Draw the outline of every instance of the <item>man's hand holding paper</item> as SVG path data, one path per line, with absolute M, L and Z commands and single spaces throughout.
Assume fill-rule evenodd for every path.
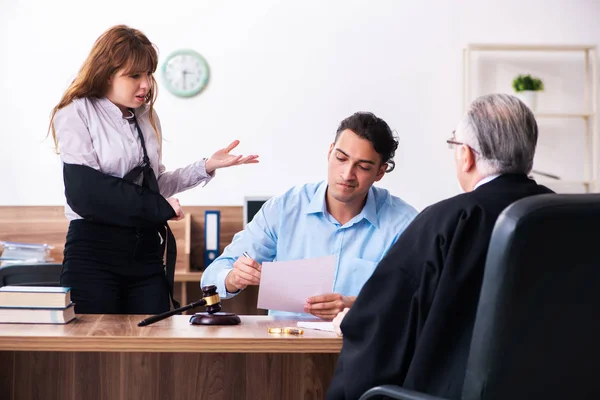
M 322 257 L 300 260 L 273 262 L 266 262 L 262 264 L 261 279 L 257 308 L 302 313 L 300 312 L 309 312 L 317 316 L 321 315 L 335 317 L 340 310 L 333 312 L 334 307 L 338 307 L 343 301 L 344 297 L 338 294 L 331 294 L 335 270 L 335 256 Z M 310 308 L 315 307 L 313 311 L 306 311 L 307 299 L 314 299 L 314 303 L 310 303 Z
M 304 312 L 312 314 L 320 318 L 330 320 L 334 319 L 338 313 L 347 308 L 351 307 L 357 296 L 346 296 L 336 293 L 330 293 L 328 294 L 314 296 L 307 299 L 304 308 Z

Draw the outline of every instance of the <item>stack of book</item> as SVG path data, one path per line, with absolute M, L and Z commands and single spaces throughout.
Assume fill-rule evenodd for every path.
M 51 324 L 64 324 L 69 322 L 75 318 L 74 307 L 70 295 L 70 288 L 62 287 L 20 286 L 5 286 L 0 288 L 0 323 L 28 323 Z
M 0 266 L 9 264 L 20 263 L 45 262 L 52 261 L 51 251 L 54 247 L 47 244 L 37 244 L 23 243 L 0 241 Z

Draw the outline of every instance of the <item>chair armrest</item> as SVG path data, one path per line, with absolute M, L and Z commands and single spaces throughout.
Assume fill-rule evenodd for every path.
M 365 400 L 375 396 L 385 396 L 390 397 L 394 399 L 401 400 L 447 400 L 442 398 L 425 394 L 410 390 L 408 390 L 396 385 L 383 385 L 374 387 L 368 390 L 361 396 L 359 400 Z

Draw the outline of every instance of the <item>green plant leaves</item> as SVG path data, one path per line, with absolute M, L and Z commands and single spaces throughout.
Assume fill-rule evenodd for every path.
M 526 90 L 539 91 L 544 90 L 543 82 L 539 78 L 534 78 L 530 75 L 518 75 L 513 81 L 513 89 L 517 92 L 525 91 Z

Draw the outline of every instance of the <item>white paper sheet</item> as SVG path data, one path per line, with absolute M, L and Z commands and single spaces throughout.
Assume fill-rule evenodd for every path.
M 335 256 L 322 257 L 300 260 L 273 262 L 263 262 L 262 267 L 257 306 L 258 308 L 301 313 L 304 312 L 304 305 L 308 297 L 325 294 L 332 292 L 335 267 Z
M 321 322 L 303 321 L 299 321 L 296 326 L 307 329 L 312 329 L 325 331 L 334 332 L 334 329 L 333 324 L 334 323 L 325 321 Z

